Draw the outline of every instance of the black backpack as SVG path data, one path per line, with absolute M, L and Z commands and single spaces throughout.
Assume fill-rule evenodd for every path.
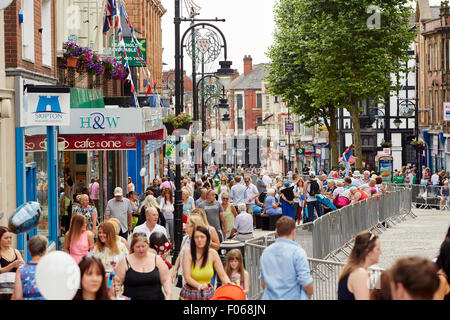
M 309 194 L 310 195 L 314 197 L 318 194 L 320 194 L 320 187 L 317 181 L 315 180 L 311 180 L 309 181 L 310 185 L 310 189 Z

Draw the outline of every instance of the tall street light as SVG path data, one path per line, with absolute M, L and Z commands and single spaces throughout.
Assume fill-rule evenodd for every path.
M 180 26 L 182 21 L 188 21 L 192 22 L 199 21 L 221 21 L 217 19 L 192 19 L 181 18 L 180 0 L 175 0 L 174 6 L 175 8 L 174 12 L 175 40 L 175 114 L 178 115 L 183 112 L 183 84 L 182 80 L 183 66 L 183 46 L 185 35 L 191 30 L 195 29 L 196 27 L 208 25 L 217 30 L 221 35 L 223 40 L 224 56 L 225 61 L 220 61 L 219 63 L 221 67 L 218 71 L 219 74 L 231 74 L 234 72 L 230 69 L 231 61 L 227 61 L 227 55 L 226 40 L 222 33 L 218 28 L 211 24 L 203 22 L 194 24 L 189 27 L 180 40 Z M 176 134 L 176 163 L 175 186 L 174 236 L 175 240 L 174 253 L 172 258 L 172 262 L 175 263 L 181 248 L 182 234 L 182 221 L 183 209 L 181 185 L 180 144 L 180 136 Z

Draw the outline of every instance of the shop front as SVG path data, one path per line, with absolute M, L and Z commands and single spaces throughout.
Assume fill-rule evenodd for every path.
M 75 195 L 83 192 L 93 181 L 97 180 L 100 186 L 98 203 L 99 220 L 102 221 L 105 207 L 108 200 L 113 197 L 113 189 L 119 185 L 126 193 L 127 187 L 127 178 L 130 174 L 127 163 L 127 152 L 137 152 L 138 146 L 153 140 L 162 140 L 163 134 L 160 113 L 160 108 L 150 108 L 154 110 L 142 110 L 147 108 L 129 108 L 107 107 L 105 108 L 91 108 L 71 109 L 70 125 L 60 127 L 57 139 L 58 155 L 58 197 L 62 191 L 73 200 Z M 48 200 L 47 157 L 47 139 L 44 128 L 35 127 L 25 129 L 25 141 L 26 163 L 35 162 L 37 174 L 37 196 L 46 217 Z M 45 225 L 41 225 L 41 229 L 45 230 Z M 46 223 L 44 218 L 42 224 Z

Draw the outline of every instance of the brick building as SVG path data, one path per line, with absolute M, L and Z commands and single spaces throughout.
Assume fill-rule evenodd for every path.
M 420 137 L 426 142 L 427 146 L 422 152 L 422 162 L 433 171 L 443 169 L 448 170 L 450 166 L 450 123 L 444 119 L 444 103 L 450 101 L 450 12 L 448 1 L 442 2 L 440 6 L 430 6 L 428 0 L 417 2 L 416 19 L 416 25 L 419 31 L 416 47 L 419 58 L 418 94 L 419 100 L 418 108 Z
M 232 81 L 227 87 L 229 94 L 234 98 L 230 100 L 230 118 L 232 119 L 230 128 L 235 130 L 235 134 L 243 134 L 247 131 L 252 130 L 257 130 L 257 127 L 262 125 L 262 106 L 263 102 L 262 99 L 265 89 L 263 86 L 263 79 L 267 76 L 266 65 L 264 63 L 253 65 L 251 55 L 247 56 L 244 56 L 244 73 Z
M 20 124 L 19 111 L 23 109 L 23 99 L 24 85 L 29 84 L 52 85 L 57 83 L 56 61 L 54 36 L 55 32 L 54 0 L 18 0 L 12 2 L 6 9 L 2 10 L 0 45 L 2 63 L 0 63 L 2 92 L 11 94 L 8 104 L 10 104 L 9 116 L 0 118 L 0 208 L 5 214 L 0 224 L 5 225 L 10 213 L 17 207 L 17 202 L 25 200 L 25 184 L 16 177 L 22 177 L 22 173 L 16 170 L 16 165 L 20 168 L 23 164 L 16 158 L 16 143 L 24 144 L 24 134 Z M 23 12 L 19 15 L 21 8 Z

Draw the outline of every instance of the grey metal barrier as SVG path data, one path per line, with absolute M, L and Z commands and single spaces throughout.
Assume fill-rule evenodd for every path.
M 413 206 L 420 209 L 431 209 L 446 210 L 450 210 L 450 203 L 449 198 L 445 199 L 441 194 L 443 186 L 425 185 L 412 185 L 412 194 L 411 194 Z
M 312 258 L 308 258 L 310 273 L 313 280 L 314 293 L 311 300 L 337 300 L 338 283 L 340 275 L 346 263 L 316 259 Z M 250 275 L 250 287 L 248 296 L 248 300 L 260 300 L 263 294 L 263 290 L 259 279 L 260 269 L 259 258 L 266 247 L 262 244 L 274 241 L 267 242 L 266 236 L 261 238 L 254 239 L 247 242 L 245 248 L 245 255 L 246 269 Z M 369 269 L 370 281 L 370 289 L 375 288 L 381 273 L 384 270 L 372 265 Z M 272 236 L 268 236 L 273 240 Z
M 402 188 L 378 197 L 371 197 L 367 199 L 331 212 L 317 219 L 313 222 L 297 226 L 296 242 L 301 244 L 308 257 L 315 259 L 331 259 L 338 260 L 337 255 L 341 253 L 348 257 L 353 246 L 354 235 L 364 230 L 380 233 L 388 224 L 395 224 L 403 220 L 406 215 L 416 216 L 411 211 L 411 188 Z M 277 235 L 273 232 L 261 237 L 246 241 L 245 250 L 245 258 L 246 268 L 251 276 L 251 286 L 249 294 L 249 299 L 256 299 L 262 294 L 258 277 L 260 273 L 259 266 L 259 259 L 265 247 L 274 242 Z

